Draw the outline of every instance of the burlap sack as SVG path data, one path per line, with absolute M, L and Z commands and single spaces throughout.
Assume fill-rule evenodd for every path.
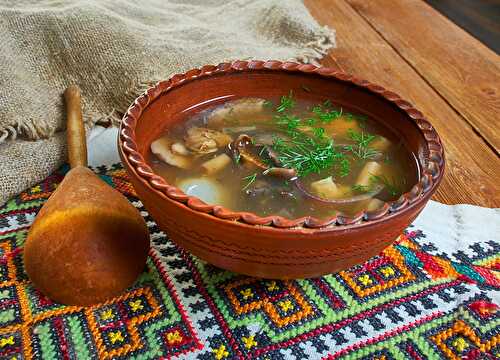
M 140 1 L 124 0 L 76 0 L 12 1 L 0 0 L 0 146 L 0 204 L 4 203 L 9 197 L 44 178 L 64 161 L 64 110 L 62 94 L 67 84 L 76 83 L 82 88 L 85 118 L 90 126 L 99 120 L 108 119 L 116 120 L 145 84 L 194 67 L 235 59 L 292 59 L 305 62 L 314 62 L 334 46 L 334 32 L 318 25 L 299 0 L 144 0 Z

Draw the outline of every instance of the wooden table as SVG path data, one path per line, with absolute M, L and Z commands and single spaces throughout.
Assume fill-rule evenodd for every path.
M 440 187 L 434 197 L 437 201 L 449 204 L 465 203 L 491 207 L 500 207 L 500 157 L 500 57 L 421 0 L 305 0 L 311 14 L 321 23 L 337 30 L 337 48 L 322 60 L 323 65 L 336 68 L 376 83 L 396 92 L 423 112 L 439 133 L 444 143 L 446 153 L 447 169 Z

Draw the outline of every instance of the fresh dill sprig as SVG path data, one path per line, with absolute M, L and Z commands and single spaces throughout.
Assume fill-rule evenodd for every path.
M 333 140 L 329 139 L 325 136 L 325 129 L 321 127 L 313 127 L 319 121 L 323 123 L 328 122 L 339 116 L 340 112 L 331 109 L 331 102 L 328 100 L 312 109 L 315 117 L 307 118 L 305 121 L 301 118 L 287 112 L 296 104 L 291 91 L 288 96 L 282 96 L 280 100 L 280 104 L 275 108 L 276 114 L 274 118 L 276 124 L 287 136 L 286 140 L 278 136 L 273 136 L 273 148 L 278 155 L 278 159 L 283 167 L 296 169 L 298 176 L 305 176 L 311 173 L 318 173 L 324 170 L 334 167 L 340 174 L 340 176 L 346 176 L 350 170 L 350 164 L 343 153 L 340 148 L 335 146 Z M 300 127 L 306 124 L 312 127 L 312 136 L 309 135 L 302 131 Z
M 246 185 L 242 188 L 242 190 L 246 190 L 250 185 L 256 181 L 257 173 L 253 173 L 255 174 L 248 175 L 242 179 L 247 181 Z
M 282 114 L 275 116 L 275 120 L 277 125 L 283 126 L 285 131 L 295 131 L 301 124 L 301 119 L 298 117 L 294 115 Z
M 312 118 L 307 118 L 306 120 L 305 118 L 305 123 L 310 126 L 314 126 L 316 124 L 317 120 L 318 119 Z
M 348 136 L 356 143 L 353 145 L 349 145 L 345 146 L 345 149 L 351 152 L 360 159 L 364 160 L 368 159 L 372 159 L 378 156 L 380 152 L 374 149 L 369 147 L 369 145 L 376 137 L 375 135 L 369 134 L 362 131 L 360 132 L 353 131 L 352 129 L 348 129 Z
M 299 139 L 288 142 L 283 140 L 274 143 L 273 148 L 278 154 L 278 159 L 282 166 L 286 168 L 291 168 L 295 169 L 300 177 L 306 176 L 312 173 L 318 173 L 324 170 L 331 168 L 336 164 L 341 162 L 345 156 L 342 152 L 337 151 L 335 146 L 333 140 L 317 141 L 309 137 L 306 139 Z
M 325 129 L 320 127 L 318 128 L 313 128 L 313 133 L 315 137 L 320 139 L 324 138 Z
M 344 177 L 348 175 L 350 172 L 350 163 L 348 159 L 346 158 L 340 160 L 339 168 L 340 166 L 339 173 L 340 177 Z
M 325 106 L 326 101 L 323 105 L 317 105 L 313 107 L 311 111 L 313 112 L 322 123 L 329 123 L 334 120 L 342 116 L 343 112 L 342 108 L 339 109 L 341 110 L 330 109 L 331 104 L 332 103 L 327 103 L 330 104 L 329 106 Z
M 295 101 L 293 98 L 293 93 L 290 89 L 290 92 L 288 96 L 282 96 L 280 100 L 280 104 L 276 107 L 276 111 L 279 113 L 285 112 L 285 111 L 289 110 L 295 106 Z

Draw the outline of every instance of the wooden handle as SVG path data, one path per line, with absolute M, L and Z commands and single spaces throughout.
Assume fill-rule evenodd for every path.
M 75 85 L 70 85 L 66 90 L 64 94 L 66 103 L 67 117 L 67 132 L 68 154 L 69 163 L 72 168 L 79 166 L 87 166 L 87 154 L 85 130 L 82 117 L 80 89 Z

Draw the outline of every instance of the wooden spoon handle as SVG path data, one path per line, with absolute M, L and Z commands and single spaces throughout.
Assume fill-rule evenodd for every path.
M 65 91 L 64 95 L 66 103 L 67 117 L 67 132 L 68 154 L 69 163 L 72 168 L 79 166 L 87 166 L 87 152 L 85 130 L 82 117 L 80 89 L 75 85 L 70 85 Z

